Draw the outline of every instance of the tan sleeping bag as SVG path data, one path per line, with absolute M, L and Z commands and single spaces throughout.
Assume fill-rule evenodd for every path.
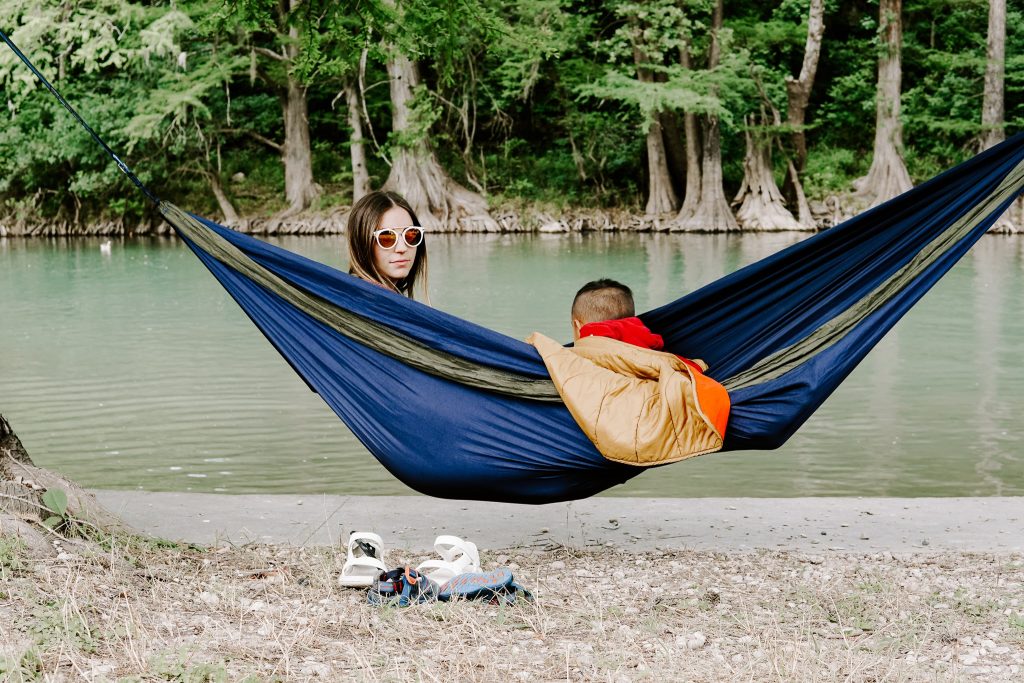
M 526 340 L 537 348 L 567 408 L 601 454 L 610 460 L 631 465 L 647 466 L 674 462 L 721 449 L 729 412 L 729 398 L 725 388 L 713 380 L 693 371 L 676 355 L 631 345 L 614 339 L 592 336 L 578 340 L 573 348 L 567 348 L 538 332 Z

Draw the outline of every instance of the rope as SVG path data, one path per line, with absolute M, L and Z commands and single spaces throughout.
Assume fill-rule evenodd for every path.
M 161 200 L 143 184 L 133 172 L 99 136 L 23 53 L 1 29 L 0 37 L 64 107 L 108 154 L 116 163 L 118 167 L 155 205 L 159 206 Z

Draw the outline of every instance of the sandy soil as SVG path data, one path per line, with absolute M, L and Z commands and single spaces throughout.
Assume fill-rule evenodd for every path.
M 0 531 L 0 678 L 7 680 L 219 680 L 702 681 L 849 681 L 1022 680 L 1024 661 L 1024 556 L 1019 553 L 917 552 L 662 551 L 618 549 L 580 550 L 553 543 L 482 552 L 484 566 L 509 565 L 537 599 L 508 606 L 468 602 L 381 608 L 366 604 L 364 591 L 339 588 L 336 581 L 345 553 L 337 547 L 268 545 L 178 546 L 130 536 L 71 546 L 53 536 L 54 554 L 30 553 L 9 527 Z M 427 553 L 390 550 L 388 565 L 418 563 Z

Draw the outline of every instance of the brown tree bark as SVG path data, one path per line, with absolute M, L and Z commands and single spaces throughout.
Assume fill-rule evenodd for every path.
M 663 135 L 663 139 L 672 186 L 677 198 L 681 197 L 685 188 L 687 155 L 683 118 L 675 111 L 664 111 L 659 116 Z
M 806 167 L 807 154 L 806 137 L 804 130 L 806 111 L 813 86 L 822 46 L 825 27 L 824 22 L 824 0 L 811 0 L 808 17 L 808 30 L 801 70 L 797 78 L 786 77 L 787 101 L 787 124 L 793 128 L 791 139 L 793 150 L 793 159 L 789 166 L 783 188 L 783 192 L 791 207 L 795 204 L 797 211 L 797 219 L 802 226 L 809 229 L 815 226 L 806 197 L 803 191 L 800 175 Z
M 741 204 L 736 216 L 739 226 L 745 230 L 764 231 L 799 230 L 802 226 L 785 207 L 783 197 L 774 179 L 771 151 L 774 136 L 752 129 L 756 123 L 754 117 L 747 117 L 746 144 L 746 152 L 744 162 L 744 176 L 742 185 L 732 204 Z M 760 122 L 762 127 L 770 122 L 763 116 Z
M 646 144 L 649 188 L 645 212 L 648 216 L 655 216 L 674 212 L 678 206 L 678 201 L 672 185 L 662 128 L 658 112 L 653 112 L 649 117 L 647 123 Z M 643 83 L 650 83 L 655 80 L 649 69 L 643 68 L 648 59 L 640 48 L 634 48 L 634 59 L 637 69 L 638 80 Z
M 383 188 L 400 193 L 409 202 L 423 225 L 427 227 L 458 227 L 462 229 L 483 231 L 498 230 L 498 225 L 488 213 L 487 204 L 482 196 L 469 190 L 453 180 L 441 166 L 430 144 L 427 134 L 423 133 L 416 141 L 407 141 L 395 147 L 391 171 Z M 417 64 L 394 50 L 387 63 L 392 107 L 392 131 L 399 136 L 410 134 L 413 123 L 410 118 L 414 91 L 420 82 Z
M 876 125 L 872 163 L 867 175 L 854 182 L 855 193 L 870 206 L 878 205 L 910 189 L 912 184 L 902 156 L 902 125 L 900 119 L 902 25 L 901 20 L 902 0 L 880 0 L 879 21 L 879 31 L 882 52 L 879 57 L 876 97 Z
M 19 439 L 6 419 L 0 414 L 0 535 L 13 533 L 26 544 L 32 556 L 40 557 L 56 555 L 53 539 L 56 534 L 62 544 L 72 549 L 95 550 L 90 540 L 77 538 L 72 535 L 60 536 L 63 524 L 44 534 L 44 521 L 56 511 L 46 508 L 44 495 L 49 489 L 58 489 L 64 492 L 68 505 L 63 515 L 69 527 L 84 523 L 90 530 L 114 534 L 136 533 L 98 503 L 93 496 L 63 476 L 35 466 Z
M 675 221 L 676 229 L 687 231 L 720 232 L 733 231 L 740 229 L 731 211 L 724 192 L 720 140 L 720 126 L 718 118 L 714 116 L 701 116 L 702 126 L 702 153 L 701 186 L 698 202 L 691 215 L 684 217 L 681 210 Z M 718 64 L 721 49 L 718 33 L 722 29 L 723 17 L 723 0 L 716 0 L 712 20 L 711 32 L 712 37 L 709 51 L 708 68 L 712 69 Z
M 678 205 L 678 201 L 672 185 L 667 159 L 667 155 L 664 143 L 662 127 L 658 116 L 654 115 L 650 120 L 646 140 L 648 164 L 649 191 L 645 211 L 646 215 L 653 216 L 674 213 Z
M 224 225 L 231 226 L 235 226 L 240 224 L 241 220 L 235 208 L 227 195 L 224 191 L 217 171 L 209 171 L 206 176 L 224 219 Z
M 982 124 L 983 128 L 980 146 L 983 151 L 1005 140 L 1004 123 L 1004 85 L 1005 63 L 1006 21 L 1006 0 L 989 0 L 989 14 L 986 61 L 982 115 Z
M 686 154 L 686 165 L 685 186 L 683 202 L 676 220 L 677 225 L 694 214 L 699 203 L 701 187 L 701 155 L 702 143 L 697 115 L 691 112 L 684 112 L 684 130 Z M 680 65 L 687 70 L 693 67 L 688 43 L 680 49 Z
M 806 166 L 807 151 L 805 134 L 803 128 L 805 121 L 805 115 L 813 85 L 820 56 L 824 31 L 824 0 L 811 0 L 808 18 L 808 30 L 803 60 L 799 77 L 786 77 L 787 103 L 787 123 L 794 128 L 792 139 L 794 150 L 794 163 L 798 172 L 802 173 Z
M 349 78 L 345 80 L 344 89 L 346 101 L 348 124 L 352 131 L 349 143 L 353 182 L 353 204 L 370 191 L 370 180 L 366 163 L 366 155 L 361 113 L 362 109 L 359 90 L 354 79 Z
M 986 58 L 986 67 L 982 111 L 982 131 L 979 143 L 981 152 L 1004 141 L 1005 137 L 1004 121 L 1005 113 L 1005 53 L 1006 31 L 1006 0 L 989 0 L 989 15 Z M 991 229 L 993 233 L 1015 233 L 1024 230 L 1024 196 L 1013 203 Z
M 284 53 L 289 67 L 285 91 L 281 97 L 285 128 L 285 136 L 282 148 L 282 156 L 285 169 L 285 191 L 289 206 L 281 215 L 282 217 L 295 214 L 307 208 L 320 192 L 314 181 L 312 167 L 312 158 L 309 129 L 306 88 L 293 74 L 290 67 L 294 64 L 299 54 L 299 35 L 298 28 L 293 26 L 288 30 L 289 40 L 284 46 Z M 289 0 L 290 9 L 294 10 L 303 0 Z

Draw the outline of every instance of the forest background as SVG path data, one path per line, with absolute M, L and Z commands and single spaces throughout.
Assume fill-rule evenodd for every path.
M 815 229 L 887 199 L 1000 141 L 1024 123 L 1024 0 L 595 0 L 178 0 L 4 0 L 0 25 L 151 189 L 188 209 L 246 229 L 273 231 L 295 223 L 325 227 L 369 189 L 392 188 L 409 197 L 424 224 L 452 230 L 530 229 L 554 220 L 583 215 L 582 225 L 686 230 Z M 7 107 L 0 117 L 0 234 L 145 233 L 161 223 L 151 204 L 6 47 L 0 51 L 0 82 Z M 1002 225 L 1009 230 L 1024 229 L 1023 213 Z

